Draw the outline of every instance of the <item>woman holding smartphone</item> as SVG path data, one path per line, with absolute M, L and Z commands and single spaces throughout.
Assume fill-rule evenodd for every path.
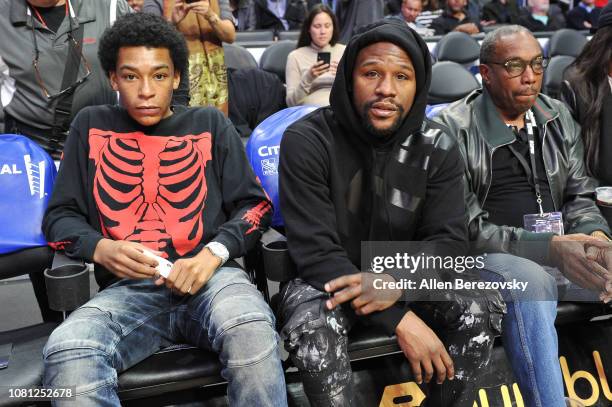
M 345 48 L 342 44 L 337 43 L 339 33 L 337 20 L 331 9 L 324 5 L 320 4 L 313 7 L 302 27 L 296 50 L 292 51 L 288 56 L 285 73 L 286 77 L 287 93 L 286 101 L 288 106 L 307 105 L 325 106 L 329 104 L 329 96 L 336 73 L 336 68 Z

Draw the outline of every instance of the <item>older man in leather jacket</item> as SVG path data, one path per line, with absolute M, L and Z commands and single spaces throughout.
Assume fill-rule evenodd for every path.
M 435 120 L 447 126 L 457 138 L 465 161 L 466 199 L 469 215 L 469 235 L 478 251 L 511 253 L 550 267 L 509 268 L 484 277 L 492 279 L 526 278 L 531 288 L 547 294 L 546 301 L 523 301 L 512 296 L 506 298 L 509 313 L 504 322 L 504 344 L 528 406 L 564 406 L 562 381 L 557 358 L 557 341 L 554 325 L 557 291 L 555 277 L 571 286 L 567 279 L 579 286 L 600 294 L 601 299 L 609 298 L 612 266 L 609 239 L 610 232 L 593 199 L 596 182 L 586 174 L 579 127 L 561 102 L 540 94 L 543 72 L 546 65 L 540 45 L 529 31 L 520 26 L 507 26 L 488 34 L 481 47 L 480 67 L 484 88 L 474 92 L 443 111 Z M 530 348 L 532 359 L 518 361 L 516 348 L 525 345 Z

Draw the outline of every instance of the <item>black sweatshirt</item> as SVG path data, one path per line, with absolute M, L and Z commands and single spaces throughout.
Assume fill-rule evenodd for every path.
M 247 160 L 242 143 L 233 126 L 220 112 L 212 108 L 189 109 L 176 107 L 174 114 L 151 127 L 143 127 L 133 120 L 123 108 L 115 106 L 97 106 L 83 109 L 73 121 L 52 196 L 43 221 L 43 230 L 52 248 L 64 250 L 68 256 L 92 261 L 96 245 L 102 237 L 139 242 L 152 249 L 159 250 L 170 260 L 194 256 L 210 241 L 222 243 L 228 250 L 231 258 L 239 257 L 254 246 L 270 221 L 271 205 L 256 178 Z M 103 289 L 117 278 L 96 264 L 96 279 Z
M 463 251 L 467 250 L 467 221 L 465 208 L 462 159 L 454 139 L 443 131 L 442 127 L 425 120 L 424 115 L 431 73 L 430 59 L 426 44 L 404 23 L 387 22 L 374 24 L 378 29 L 352 38 L 340 63 L 331 95 L 331 107 L 319 109 L 289 127 L 283 137 L 280 152 L 279 177 L 279 192 L 290 254 L 297 266 L 299 276 L 314 287 L 323 290 L 324 284 L 340 276 L 360 272 L 361 241 L 419 241 L 458 242 Z M 388 139 L 377 139 L 366 131 L 352 103 L 350 94 L 353 67 L 359 50 L 378 40 L 392 42 L 404 48 L 411 57 L 417 76 L 417 92 L 412 108 L 397 132 Z M 380 325 L 391 335 L 407 310 L 406 304 L 398 303 L 386 310 L 369 315 L 369 320 Z

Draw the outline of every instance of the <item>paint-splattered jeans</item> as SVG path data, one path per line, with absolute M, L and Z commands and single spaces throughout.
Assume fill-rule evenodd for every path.
M 357 317 L 351 311 L 350 307 L 339 308 L 330 311 L 324 306 L 329 294 L 317 290 L 298 278 L 289 282 L 282 292 L 278 315 L 282 325 L 281 336 L 293 362 L 300 371 L 305 392 L 312 406 L 354 406 L 351 366 L 347 350 L 348 333 Z M 459 407 L 472 406 L 479 380 L 486 373 L 492 350 L 494 337 L 500 335 L 502 318 L 505 311 L 505 305 L 497 292 L 472 290 L 447 292 L 447 302 L 414 302 L 410 308 L 433 329 L 445 344 L 454 363 L 456 378 L 441 385 L 431 384 L 426 406 Z
M 56 401 L 55 405 L 87 407 L 92 406 L 120 406 L 117 394 L 117 374 L 136 364 L 160 349 L 173 343 L 189 343 L 204 349 L 211 349 L 218 354 L 223 366 L 221 374 L 228 382 L 228 397 L 231 406 L 287 406 L 285 381 L 281 364 L 274 315 L 260 294 L 242 269 L 222 266 L 196 295 L 183 297 L 174 295 L 164 286 L 158 287 L 150 280 L 122 280 L 103 290 L 87 303 L 72 313 L 51 335 L 44 350 L 45 366 L 43 383 L 49 387 L 76 387 L 77 400 Z

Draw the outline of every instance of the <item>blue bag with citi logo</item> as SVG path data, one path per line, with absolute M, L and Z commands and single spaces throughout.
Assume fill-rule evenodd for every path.
M 317 106 L 297 106 L 284 109 L 270 116 L 260 123 L 253 131 L 246 145 L 246 152 L 250 163 L 255 173 L 272 202 L 274 208 L 274 212 L 272 218 L 272 226 L 283 226 L 284 222 L 280 210 L 278 191 L 278 162 L 281 142 L 283 134 L 287 127 L 305 115 L 317 109 Z
M 50 197 L 53 185 L 57 172 L 52 158 L 38 145 L 24 136 L 9 134 L 0 134 L 0 254 L 5 254 L 32 247 L 43 246 L 47 244 L 41 229 L 42 219 Z

